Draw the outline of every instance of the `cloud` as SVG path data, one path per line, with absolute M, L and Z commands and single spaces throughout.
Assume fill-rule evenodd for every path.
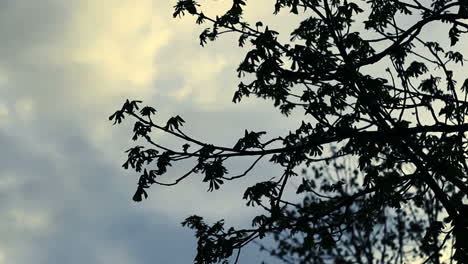
M 207 187 L 198 176 L 173 189 L 154 186 L 150 191 L 150 199 L 138 205 L 130 201 L 139 175 L 123 170 L 120 166 L 124 161 L 124 150 L 136 143 L 130 140 L 132 122 L 113 128 L 106 118 L 120 106 L 126 98 L 143 99 L 158 109 L 158 121 L 163 122 L 171 115 L 180 114 L 187 122 L 184 130 L 203 141 L 232 146 L 245 129 L 273 131 L 271 136 L 287 134 L 290 128 L 296 126 L 299 119 L 282 117 L 269 102 L 253 99 L 235 105 L 230 102 L 238 82 L 235 70 L 246 50 L 235 47 L 237 39 L 233 36 L 224 36 L 204 49 L 199 46 L 197 35 L 206 25 L 195 28 L 193 18 L 172 19 L 172 1 L 90 0 L 65 1 L 59 0 L 30 1 L 26 0 L 1 0 L 0 5 L 0 59 L 0 142 L 2 146 L 0 176 L 0 231 L 4 242 L 0 242 L 0 264 L 5 263 L 189 263 L 196 247 L 192 232 L 180 228 L 179 223 L 186 216 L 195 213 L 205 216 L 211 221 L 225 217 L 230 224 L 244 223 L 254 211 L 244 207 L 245 202 L 241 198 L 244 189 L 254 182 L 276 176 L 278 168 L 262 165 L 248 179 L 226 184 L 220 192 L 206 193 Z M 248 2 L 247 15 L 252 24 L 265 17 L 270 18 L 274 28 L 283 32 L 290 29 L 283 15 L 272 20 L 273 8 L 268 0 Z M 229 0 L 206 1 L 206 13 L 219 14 L 229 6 Z M 249 164 L 246 159 L 231 163 L 230 172 L 240 172 Z M 172 139 L 155 133 L 155 138 L 165 144 L 178 144 Z M 183 167 L 173 167 L 167 181 L 181 174 Z
M 114 150 L 105 146 L 107 141 L 95 137 L 94 132 L 105 124 L 107 130 L 99 135 L 104 138 L 110 134 L 107 117 L 111 110 L 127 96 L 145 97 L 153 91 L 152 83 L 159 73 L 154 60 L 161 47 L 167 44 L 170 37 L 170 30 L 158 16 L 152 1 L 69 1 L 0 1 L 0 34 L 5 38 L 0 48 L 0 91 L 2 98 L 0 105 L 0 141 L 4 150 L 0 155 L 3 164 L 0 169 L 1 223 L 0 263 L 104 263 L 150 263 L 154 254 L 141 254 L 152 245 L 142 245 L 141 241 L 148 241 L 163 229 L 172 230 L 173 241 L 177 241 L 183 232 L 177 224 L 169 228 L 154 224 L 154 219 L 161 219 L 156 213 L 135 206 L 130 200 L 135 180 L 123 175 L 117 164 L 109 164 L 105 153 Z M 176 263 L 186 263 L 191 257 L 188 252 L 179 256 Z M 122 231 L 126 226 L 140 231 L 133 237 Z M 171 244 L 157 238 L 152 242 L 170 247 Z M 122 243 L 111 242 L 117 237 Z M 112 138 L 114 144 L 121 139 Z
M 8 121 L 9 117 L 9 110 L 7 106 L 5 104 L 1 103 L 0 104 L 0 127 L 1 127 L 5 126 Z
M 227 82 L 233 83 L 235 77 L 225 77 L 237 63 L 237 51 L 223 52 L 220 46 L 215 57 L 208 48 L 200 52 L 190 20 L 172 20 L 171 3 L 156 6 L 154 1 L 93 1 L 87 0 L 68 2 L 53 0 L 34 2 L 23 0 L 6 0 L 0 2 L 0 34 L 6 38 L 0 47 L 0 142 L 4 150 L 0 155 L 2 163 L 0 170 L 0 228 L 3 240 L 0 244 L 0 263 L 101 263 L 105 262 L 120 263 L 185 263 L 191 261 L 196 246 L 192 233 L 180 227 L 180 220 L 192 213 L 204 214 L 211 220 L 238 215 L 233 221 L 244 221 L 238 209 L 244 207 L 237 190 L 229 189 L 224 193 L 209 194 L 196 178 L 194 184 L 171 190 L 152 189 L 151 199 L 138 205 L 130 200 L 136 184 L 137 175 L 123 171 L 120 166 L 124 159 L 124 151 L 129 144 L 130 125 L 113 129 L 107 118 L 127 97 L 147 100 L 161 105 L 160 112 L 169 115 L 180 110 L 201 126 L 190 128 L 205 139 L 224 140 L 229 133 L 242 134 L 239 129 L 233 131 L 231 122 L 234 108 L 225 107 L 233 93 L 218 89 Z M 209 112 L 202 113 L 208 120 L 197 122 L 197 110 L 201 106 L 216 105 L 221 111 L 212 116 Z M 205 129 L 221 118 L 222 137 Z M 255 115 L 249 114 L 250 108 L 242 108 L 254 124 Z M 178 97 L 185 88 L 189 95 Z M 189 196 L 180 198 L 180 193 L 185 191 Z M 219 101 L 221 96 L 226 96 L 227 101 Z
M 69 30 L 66 37 L 69 48 L 69 53 L 64 55 L 70 57 L 71 61 L 80 64 L 84 64 L 91 67 L 105 78 L 118 82 L 125 81 L 132 85 L 151 89 L 149 85 L 157 75 L 154 59 L 161 47 L 168 44 L 171 36 L 171 32 L 167 22 L 157 15 L 156 8 L 154 1 L 144 0 L 137 3 L 125 0 L 117 1 L 81 1 L 76 13 L 71 20 Z M 109 90 L 108 93 L 115 94 L 122 91 Z M 95 89 L 106 89 L 107 87 L 95 87 Z
M 193 102 L 201 105 L 212 104 L 220 101 L 219 90 L 217 79 L 219 79 L 220 74 L 226 66 L 227 62 L 225 57 L 221 55 L 208 56 L 205 52 L 189 60 L 183 61 L 176 70 L 185 80 L 184 86 L 177 90 L 172 94 L 176 99 L 181 100 L 189 98 Z
M 38 109 L 34 109 L 34 103 L 32 98 L 28 97 L 22 97 L 24 98 L 19 98 L 16 102 L 15 106 L 17 115 L 23 120 L 30 119 L 32 119 L 35 111 Z
M 154 59 L 163 46 L 168 44 L 171 37 L 171 31 L 165 20 L 159 16 L 155 4 L 149 0 L 140 1 L 136 3 L 127 0 L 109 1 L 77 1 L 65 4 L 61 1 L 50 0 L 32 4 L 24 1 L 2 1 L 0 31 L 5 38 L 0 49 L 2 60 L 0 64 L 2 89 L 9 89 L 11 100 L 15 101 L 17 97 L 33 97 L 39 108 L 48 111 L 53 110 L 49 103 L 53 101 L 56 108 L 66 105 L 92 106 L 113 103 L 128 96 L 144 96 L 150 94 L 153 90 L 152 84 L 158 73 Z M 28 29 L 27 34 L 20 30 Z

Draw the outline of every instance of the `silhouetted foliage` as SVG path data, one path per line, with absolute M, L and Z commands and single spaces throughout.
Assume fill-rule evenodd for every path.
M 450 263 L 468 263 L 468 178 L 466 124 L 468 80 L 461 69 L 465 59 L 459 48 L 468 29 L 468 0 L 370 0 L 364 1 L 342 0 L 277 0 L 271 5 L 274 15 L 285 11 L 303 19 L 291 33 L 289 43 L 280 43 L 277 32 L 262 22 L 247 23 L 242 17 L 247 0 L 233 0 L 231 8 L 224 14 L 212 17 L 203 13 L 201 5 L 192 0 L 179 0 L 175 6 L 174 18 L 189 14 L 196 17 L 196 24 L 211 24 L 200 34 L 200 44 L 205 45 L 226 33 L 238 34 L 238 45 L 248 50 L 236 71 L 242 79 L 232 101 L 238 103 L 245 97 L 253 96 L 272 101 L 282 114 L 303 113 L 304 120 L 285 137 L 269 137 L 267 132 L 246 131 L 233 147 L 212 145 L 198 140 L 183 132 L 184 120 L 179 116 L 171 117 L 165 125 L 154 121 L 155 109 L 146 105 L 138 112 L 140 101 L 128 101 L 109 118 L 119 124 L 128 116 L 136 119 L 133 140 L 142 138 L 150 148 L 137 146 L 127 151 L 128 159 L 123 165 L 124 169 L 132 168 L 141 174 L 133 200 L 140 202 L 151 185 L 175 185 L 194 174 L 203 174 L 209 191 L 221 190 L 230 181 L 254 176 L 251 171 L 262 158 L 283 168 L 282 172 L 270 180 L 257 183 L 246 190 L 243 197 L 249 206 L 261 207 L 265 212 L 252 219 L 252 229 L 225 228 L 223 219 L 211 225 L 198 216 L 190 216 L 181 224 L 195 230 L 198 243 L 195 263 L 226 263 L 231 256 L 237 264 L 242 246 L 267 236 L 276 242 L 271 246 L 260 246 L 273 256 L 287 263 L 440 263 L 444 251 Z M 159 177 L 181 161 L 193 161 L 192 169 L 172 182 L 163 182 Z M 181 148 L 168 148 L 152 140 L 152 130 L 158 130 L 182 140 Z M 251 157 L 252 163 L 239 175 L 229 174 L 226 161 L 240 156 Z M 297 200 L 287 201 L 284 197 L 286 187 L 296 184 Z M 423 33 L 436 26 L 445 36 L 434 37 Z

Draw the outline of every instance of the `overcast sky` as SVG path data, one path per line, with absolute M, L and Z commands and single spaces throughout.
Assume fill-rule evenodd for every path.
M 142 203 L 134 203 L 131 198 L 136 188 L 137 174 L 120 168 L 125 159 L 124 151 L 132 146 L 130 125 L 113 127 L 107 118 L 127 99 L 141 99 L 155 107 L 164 121 L 177 113 L 187 120 L 187 129 L 200 139 L 233 145 L 235 136 L 242 136 L 244 128 L 265 129 L 278 127 L 277 121 L 286 122 L 277 130 L 284 132 L 290 121 L 270 113 L 271 104 L 247 102 L 241 105 L 231 105 L 231 99 L 237 85 L 235 69 L 243 52 L 227 40 L 203 49 L 198 44 L 198 34 L 202 28 L 196 26 L 193 19 L 172 19 L 174 1 L 130 0 L 46 0 L 42 1 L 20 0 L 1 0 L 0 5 L 0 144 L 2 148 L 0 155 L 0 264 L 61 263 L 142 263 L 192 263 L 196 248 L 193 232 L 180 227 L 180 221 L 192 214 L 205 215 L 210 222 L 226 217 L 228 224 L 245 224 L 253 212 L 243 208 L 242 190 L 248 183 L 236 183 L 218 193 L 206 193 L 207 186 L 198 184 L 199 178 L 172 189 L 155 187 L 150 190 L 150 198 Z M 261 258 L 255 249 L 243 255 L 244 261 L 258 262 Z M 210 11 L 222 10 L 225 1 L 214 1 Z M 271 168 L 259 168 L 266 178 L 271 175 Z M 272 6 L 264 13 L 271 14 Z M 174 177 L 181 171 L 173 170 Z
M 247 224 L 254 211 L 243 206 L 242 192 L 252 181 L 234 183 L 217 192 L 206 193 L 207 186 L 198 184 L 199 178 L 188 181 L 175 188 L 152 187 L 149 200 L 136 204 L 131 199 L 138 179 L 136 173 L 120 168 L 126 157 L 123 151 L 132 146 L 130 125 L 113 127 L 107 119 L 127 98 L 142 100 L 158 109 L 161 121 L 179 113 L 187 122 L 187 129 L 199 139 L 232 146 L 245 129 L 273 131 L 273 135 L 283 133 L 296 125 L 294 119 L 285 119 L 272 109 L 271 104 L 252 99 L 236 106 L 230 102 L 238 82 L 235 70 L 243 53 L 229 37 L 202 49 L 198 44 L 198 34 L 202 28 L 195 25 L 193 18 L 172 19 L 172 7 L 175 1 L 131 0 L 42 0 L 0 0 L 0 145 L 3 149 L 0 153 L 0 264 L 61 263 L 113 263 L 117 264 L 140 263 L 190 263 L 195 253 L 195 239 L 192 232 L 181 227 L 180 222 L 191 214 L 205 215 L 210 222 L 224 217 L 229 224 Z M 270 17 L 273 10 L 271 1 L 256 1 L 249 4 L 247 16 L 253 24 L 258 18 Z M 256 171 L 255 180 L 275 177 L 275 168 L 261 163 Z M 242 257 L 246 263 L 258 263 L 262 257 L 254 247 Z M 213 0 L 206 13 L 213 14 L 225 8 L 228 1 Z M 294 21 L 288 18 L 287 23 L 278 23 L 278 27 L 288 28 Z M 241 161 L 231 169 L 242 170 Z M 175 168 L 172 172 L 175 177 L 182 170 Z

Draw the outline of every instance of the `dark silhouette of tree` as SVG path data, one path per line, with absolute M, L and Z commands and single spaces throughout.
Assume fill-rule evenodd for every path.
M 242 17 L 247 0 L 233 0 L 231 8 L 224 14 L 212 17 L 203 13 L 200 5 L 192 0 L 179 0 L 175 6 L 174 18 L 189 14 L 196 17 L 196 24 L 211 24 L 200 34 L 200 44 L 204 45 L 227 33 L 238 34 L 238 45 L 248 50 L 237 71 L 242 81 L 232 99 L 236 104 L 249 95 L 272 101 L 282 114 L 304 113 L 304 121 L 285 136 L 268 138 L 267 132 L 246 131 L 234 146 L 219 146 L 198 140 L 182 131 L 184 120 L 179 116 L 171 117 L 164 125 L 154 121 L 156 110 L 149 106 L 140 107 L 141 101 L 128 101 L 109 118 L 119 124 L 126 117 L 136 118 L 133 140 L 142 139 L 148 147 L 138 146 L 128 149 L 128 159 L 123 165 L 124 169 L 132 168 L 141 174 L 133 200 L 142 201 L 151 185 L 175 185 L 195 174 L 202 174 L 210 192 L 221 188 L 224 183 L 246 177 L 255 177 L 251 171 L 262 158 L 283 168 L 272 180 L 259 182 L 245 190 L 244 197 L 248 206 L 262 207 L 264 213 L 252 218 L 252 228 L 226 228 L 222 220 L 209 225 L 199 216 L 188 217 L 182 224 L 194 230 L 198 243 L 195 263 L 226 263 L 230 257 L 237 264 L 242 247 L 265 237 L 273 238 L 273 246 L 263 246 L 271 255 L 288 263 L 442 263 L 441 253 L 446 252 L 450 263 L 468 263 L 468 178 L 466 124 L 468 79 L 462 77 L 463 54 L 457 51 L 468 28 L 467 0 L 372 0 L 364 1 L 342 0 L 275 0 L 274 14 L 284 10 L 303 19 L 290 34 L 290 42 L 282 43 L 278 38 L 279 33 L 261 22 L 249 24 Z M 187 173 L 168 183 L 161 179 L 170 166 L 191 161 L 193 165 Z M 225 161 L 243 156 L 251 158 L 252 162 L 240 175 L 229 174 Z M 156 129 L 184 141 L 179 148 L 169 148 L 153 140 L 152 133 Z M 425 34 L 436 24 L 444 28 L 445 36 L 436 37 Z M 291 186 L 296 190 L 297 200 L 285 200 L 284 195 Z

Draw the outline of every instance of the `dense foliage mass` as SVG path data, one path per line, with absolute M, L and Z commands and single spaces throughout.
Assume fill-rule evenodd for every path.
M 233 98 L 234 104 L 249 96 L 270 100 L 285 115 L 303 112 L 304 119 L 285 136 L 268 138 L 267 132 L 246 131 L 234 146 L 219 146 L 197 140 L 183 131 L 184 119 L 176 116 L 161 124 L 155 121 L 156 110 L 149 106 L 142 107 L 139 101 L 128 101 L 109 118 L 119 124 L 126 117 L 136 118 L 133 140 L 142 138 L 148 147 L 136 146 L 128 150 L 128 159 L 123 165 L 124 169 L 132 168 L 141 174 L 133 200 L 140 202 L 151 185 L 175 185 L 195 174 L 202 174 L 209 191 L 222 191 L 223 184 L 246 177 L 256 177 L 250 172 L 262 158 L 282 168 L 274 179 L 257 183 L 246 190 L 243 196 L 248 205 L 263 208 L 263 213 L 252 219 L 252 227 L 247 229 L 225 228 L 223 220 L 209 225 L 199 216 L 188 217 L 182 224 L 195 230 L 198 243 L 195 263 L 237 262 L 242 246 L 269 236 L 275 243 L 265 248 L 271 255 L 287 263 L 443 263 L 468 263 L 468 178 L 466 124 L 468 79 L 463 69 L 463 39 L 468 30 L 468 0 L 277 0 L 266 8 L 273 8 L 275 14 L 288 11 L 291 16 L 299 16 L 302 20 L 290 34 L 290 42 L 279 42 L 278 32 L 260 22 L 243 20 L 243 12 L 248 6 L 247 0 L 233 0 L 231 7 L 226 13 L 211 17 L 203 13 L 203 8 L 194 0 L 179 0 L 175 6 L 174 18 L 189 14 L 196 17 L 196 24 L 211 24 L 200 36 L 200 44 L 204 45 L 226 33 L 238 34 L 238 45 L 248 50 L 237 70 L 241 82 Z M 243 156 L 252 158 L 252 162 L 241 175 L 230 175 L 225 161 Z M 162 180 L 170 167 L 189 160 L 194 163 L 187 173 L 166 183 Z M 151 138 L 156 129 L 184 141 L 179 148 L 169 148 Z M 298 182 L 296 190 L 299 199 L 292 201 L 285 200 L 284 192 L 292 181 Z M 438 36 L 427 33 L 437 27 Z

